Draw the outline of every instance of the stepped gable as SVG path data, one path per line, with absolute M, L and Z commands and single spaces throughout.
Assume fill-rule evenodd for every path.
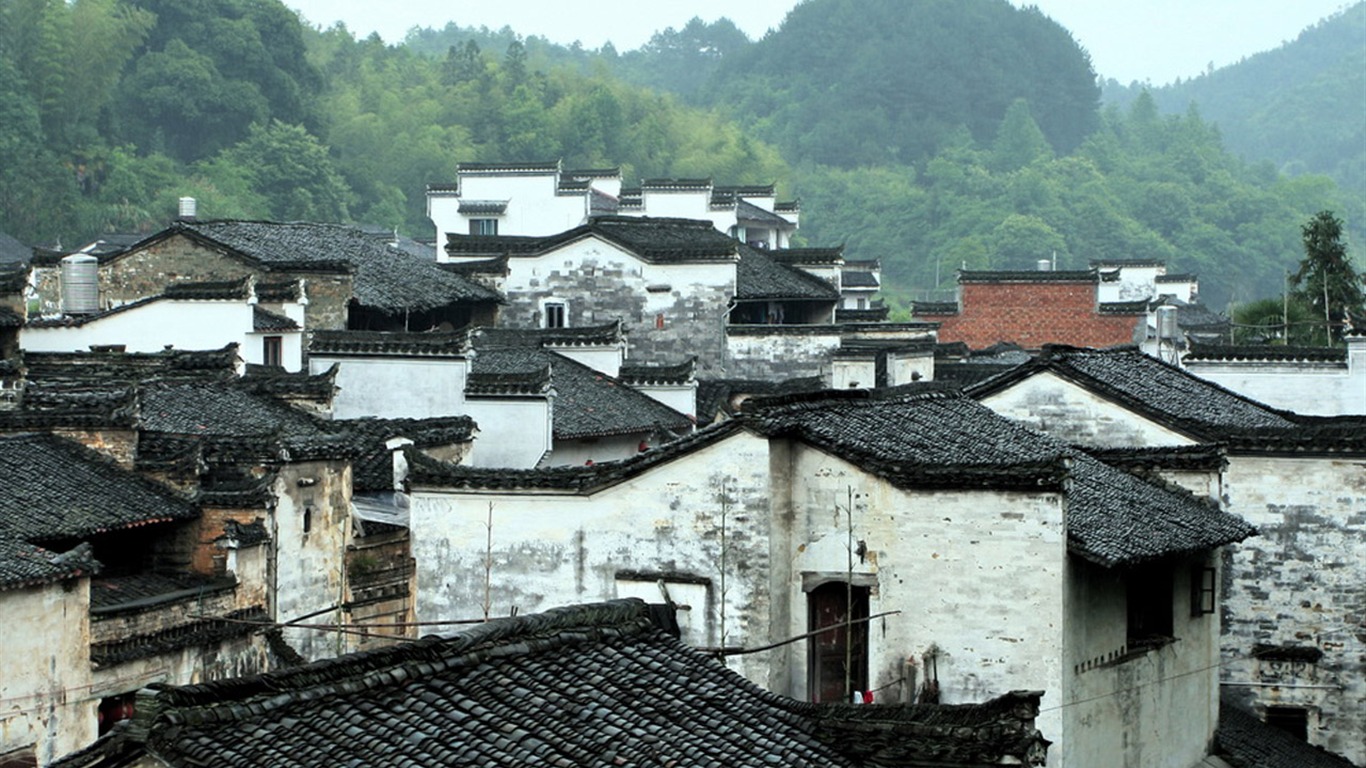
M 481 390 L 492 390 L 495 382 L 532 380 L 548 368 L 550 372 L 550 386 L 555 392 L 553 422 L 554 437 L 559 440 L 580 439 L 647 432 L 682 433 L 692 431 L 693 423 L 689 417 L 626 385 L 617 379 L 550 350 L 527 346 L 486 346 L 479 341 L 473 361 L 471 378 Z
M 1352 768 L 1352 763 L 1345 759 L 1267 724 L 1224 697 L 1220 704 L 1218 725 L 1216 730 L 1214 753 L 1228 762 L 1234 768 Z
M 274 270 L 341 269 L 355 273 L 354 295 L 360 304 L 388 312 L 432 310 L 455 302 L 500 302 L 503 298 L 496 292 L 462 276 L 437 268 L 434 262 L 416 258 L 372 238 L 356 228 L 330 224 L 247 221 L 215 221 L 211 222 L 176 222 L 164 234 L 182 233 L 226 248 Z
M 838 390 L 748 401 L 744 418 L 765 435 L 794 438 L 855 464 L 901 488 L 989 488 L 1008 491 L 1053 490 L 1066 492 L 1068 550 L 1103 567 L 1131 565 L 1165 556 L 1207 549 L 1242 540 L 1256 532 L 1248 522 L 1184 491 L 1157 485 L 1105 464 L 1055 440 L 1016 424 L 958 393 L 932 390 L 903 394 L 896 391 Z
M 445 464 L 409 451 L 410 484 L 432 487 L 514 491 L 519 490 L 557 490 L 585 494 L 591 494 L 636 476 L 655 467 L 711 445 L 740 431 L 742 427 L 740 422 L 733 420 L 703 428 L 691 434 L 621 460 L 581 466 L 561 466 L 523 469 L 489 468 Z
M 698 651 L 683 645 L 652 622 L 650 608 L 638 600 L 622 600 L 488 622 L 449 638 L 435 637 L 259 676 L 143 692 L 132 724 L 84 754 L 85 764 L 112 765 L 119 751 L 144 752 L 175 768 L 209 763 L 226 768 L 266 765 L 295 768 L 347 765 L 453 765 L 475 754 L 510 765 L 585 766 L 678 765 L 744 768 L 775 765 L 847 768 L 976 765 L 1041 761 L 1048 743 L 1034 728 L 1041 692 L 1015 692 L 978 705 L 861 706 L 808 704 L 767 693 Z
M 841 297 L 834 285 L 802 270 L 779 262 L 763 251 L 744 245 L 738 245 L 740 256 L 736 278 L 736 299 L 756 300 L 763 299 L 798 299 L 837 300 Z
M 5 478 L 5 493 L 0 495 L 0 539 L 36 543 L 76 539 L 161 522 L 197 518 L 198 510 L 186 499 L 149 480 L 116 465 L 113 461 L 69 440 L 46 434 L 0 435 L 0 475 Z
M 1263 429 L 1282 430 L 1296 426 L 1293 416 L 1245 397 L 1129 347 L 1102 350 L 1048 344 L 1035 359 L 969 388 L 969 395 L 980 398 L 1002 390 L 1037 373 L 1049 372 L 1117 402 L 1127 408 L 1179 429 L 1205 442 L 1216 442 L 1234 435 Z

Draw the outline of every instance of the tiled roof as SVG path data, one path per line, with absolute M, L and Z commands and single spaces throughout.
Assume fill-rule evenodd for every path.
M 22 292 L 27 285 L 29 274 L 28 266 L 20 263 L 6 264 L 0 261 L 0 294 L 16 294 Z
M 90 645 L 90 660 L 97 668 L 142 658 L 161 655 L 192 646 L 205 647 L 218 647 L 222 641 L 260 631 L 261 626 L 269 622 L 271 617 L 263 607 L 257 606 L 230 612 L 221 617 L 209 617 L 131 637 Z
M 244 277 L 239 279 L 220 281 L 172 284 L 165 287 L 162 293 L 165 298 L 184 300 L 246 300 L 251 296 L 253 278 Z
M 1107 567 L 1132 564 L 1168 555 L 1206 549 L 1237 541 L 1255 533 L 1247 522 L 1185 492 L 1153 484 L 1102 463 L 1048 437 L 1025 428 L 959 395 L 943 392 L 904 395 L 845 390 L 750 402 L 746 419 L 764 434 L 795 438 L 854 463 L 900 487 L 959 488 L 983 487 L 1007 490 L 1051 489 L 1066 490 L 1068 548 L 1079 556 Z
M 879 288 L 880 284 L 876 275 L 872 272 L 861 270 L 849 270 L 847 269 L 842 271 L 841 280 L 842 287 L 847 288 Z
M 300 436 L 320 435 L 319 421 L 273 398 L 256 394 L 243 387 L 200 384 L 149 384 L 140 388 L 139 425 L 147 431 L 184 435 L 205 435 L 235 437 L 255 437 L 288 433 Z
M 1097 310 L 1100 314 L 1121 315 L 1143 315 L 1147 313 L 1149 303 L 1146 299 L 1142 300 L 1125 302 L 1106 302 L 1098 304 Z
M 973 387 L 968 392 L 979 398 L 1004 389 L 1036 373 L 1051 372 L 1158 421 L 1208 441 L 1216 441 L 1232 433 L 1261 429 L 1283 429 L 1296 426 L 1286 413 L 1271 408 L 1131 348 L 1100 350 L 1060 346 L 1047 346 L 1034 360 Z
M 736 278 L 736 298 L 749 300 L 772 299 L 800 299 L 837 300 L 840 292 L 830 283 L 801 270 L 778 262 L 762 251 L 739 244 L 740 257 Z
M 83 764 L 109 766 L 143 752 L 173 768 L 207 764 L 229 768 L 268 765 L 278 767 L 493 765 L 604 768 L 631 766 L 897 768 L 1028 763 L 1041 757 L 1048 743 L 1034 727 L 1041 693 L 1015 692 L 981 704 L 900 706 L 807 704 L 768 693 L 658 628 L 641 601 L 622 600 L 488 622 L 448 638 L 437 637 L 252 677 L 158 690 L 139 697 L 135 719 L 96 751 L 87 750 Z
M 619 380 L 632 386 L 651 385 L 683 385 L 692 381 L 695 375 L 697 358 L 693 356 L 680 363 L 671 365 L 662 364 L 658 365 L 622 365 L 619 372 Z
M 509 273 L 508 266 L 509 261 L 507 254 L 496 257 L 474 261 L 450 262 L 439 262 L 438 267 L 446 271 L 468 276 L 473 275 L 484 275 L 505 276 Z
M 1195 445 L 1140 447 L 1110 447 L 1076 446 L 1079 450 L 1108 465 L 1139 473 L 1162 470 L 1206 471 L 1219 472 L 1226 466 L 1227 461 L 1224 449 L 1216 444 L 1193 444 Z
M 415 486 L 501 490 L 550 489 L 583 494 L 593 493 L 616 484 L 735 434 L 742 427 L 739 421 L 728 421 L 701 429 L 694 433 L 622 460 L 583 465 L 559 466 L 525 469 L 487 468 L 446 464 L 409 452 L 409 483 Z
M 220 222 L 177 222 L 168 232 L 186 232 L 225 246 L 271 268 L 283 270 L 307 269 L 312 265 L 328 266 L 344 262 L 355 274 L 355 298 L 361 305 L 391 312 L 406 310 L 426 311 L 457 302 L 496 302 L 502 299 L 496 292 L 463 277 L 437 268 L 435 263 L 408 255 L 373 239 L 354 228 L 329 224 L 224 221 Z
M 1019 282 L 1028 283 L 1051 282 L 1074 282 L 1095 283 L 1100 279 L 1096 270 L 1073 271 L 1051 270 L 1007 270 L 985 271 L 959 270 L 958 283 L 1000 283 Z
M 458 205 L 458 212 L 462 214 L 468 214 L 501 215 L 507 212 L 508 200 L 473 200 L 461 199 Z
M 0 231 L 0 264 L 20 263 L 29 261 L 32 255 L 32 249 L 7 233 Z
M 777 381 L 729 379 L 699 379 L 696 397 L 696 407 L 699 423 L 709 423 L 719 415 L 732 416 L 731 400 L 735 398 L 758 395 L 762 396 L 788 394 L 821 390 L 825 387 L 822 377 L 817 376 Z
M 452 332 L 421 332 L 337 331 L 313 331 L 308 350 L 310 355 L 350 355 L 411 357 L 416 356 L 432 356 L 441 357 L 462 356 L 470 350 L 470 333 L 468 328 Z
M 217 592 L 230 591 L 237 585 L 234 577 L 213 577 L 196 574 L 171 575 L 147 572 L 133 574 L 93 578 L 90 587 L 90 602 L 92 615 L 106 616 L 129 610 L 137 610 L 150 604 L 196 599 Z
M 0 494 L 0 539 L 34 543 L 86 537 L 106 531 L 120 530 L 164 521 L 192 519 L 199 512 L 183 498 L 76 443 L 48 434 L 0 435 L 0 477 L 4 477 L 4 492 Z
M 300 326 L 291 318 L 269 311 L 258 306 L 253 306 L 253 330 L 257 332 L 283 332 L 300 330 Z
M 883 305 L 865 309 L 836 308 L 835 319 L 837 324 L 878 323 L 885 322 L 889 316 L 890 310 L 888 306 Z
M 0 327 L 11 327 L 15 328 L 23 326 L 25 321 L 24 317 L 8 307 L 0 306 Z
M 329 430 L 356 445 L 356 456 L 353 460 L 353 489 L 357 492 L 393 490 L 393 470 L 392 453 L 386 446 L 387 441 L 400 437 L 410 440 L 416 450 L 471 442 L 475 424 L 467 415 L 420 419 L 396 418 L 391 419 L 371 418 L 333 421 L 328 424 Z
M 551 386 L 555 392 L 553 419 L 554 438 L 562 440 L 642 433 L 685 433 L 692 430 L 692 421 L 685 415 L 624 384 L 619 380 L 549 350 L 524 347 L 486 347 L 480 343 L 473 361 L 472 371 L 478 375 L 511 375 L 543 370 L 548 365 L 551 371 Z
M 737 241 L 714 228 L 711 222 L 703 220 L 625 216 L 602 216 L 591 219 L 589 223 L 558 234 L 543 237 L 462 235 L 448 232 L 446 250 L 451 256 L 480 257 L 538 255 L 585 237 L 596 236 L 615 244 L 650 263 L 730 262 L 736 260 Z
M 1159 284 L 1164 283 L 1187 283 L 1196 281 L 1198 276 L 1192 273 L 1171 273 L 1173 274 L 1157 275 L 1154 281 Z
M 526 162 L 492 163 L 463 162 L 457 164 L 457 174 L 488 174 L 531 173 L 540 174 L 555 173 L 560 170 L 560 161 Z
M 0 536 L 0 590 L 18 589 L 95 573 L 101 567 L 94 559 L 88 544 L 83 544 L 65 553 L 54 552 L 18 539 L 13 539 Z
M 780 263 L 796 266 L 814 266 L 818 265 L 831 266 L 842 266 L 845 262 L 843 256 L 844 246 L 817 248 L 781 248 L 765 252 Z
M 243 387 L 254 392 L 290 400 L 299 399 L 310 400 L 322 403 L 330 403 L 335 393 L 335 381 L 339 368 L 336 363 L 327 370 L 317 374 L 310 374 L 305 371 L 289 372 L 275 366 L 251 365 L 246 366 L 246 373 L 240 382 Z
M 738 221 L 743 224 L 753 226 L 757 225 L 781 229 L 786 228 L 794 228 L 794 225 L 785 218 L 743 199 L 739 199 L 734 203 Z
M 1226 434 L 1222 439 L 1231 451 L 1283 455 L 1339 455 L 1366 456 L 1366 415 L 1329 416 L 1302 416 L 1297 414 L 1293 416 L 1295 427 L 1250 429 Z
M 956 301 L 943 302 L 921 301 L 913 301 L 911 309 L 913 316 L 949 314 L 957 314 L 960 310 Z
M 1234 768 L 1352 768 L 1352 763 L 1321 748 L 1313 746 L 1292 735 L 1262 722 L 1254 715 L 1236 706 L 1225 697 L 1220 706 L 1214 753 L 1228 762 Z
M 1324 362 L 1334 362 L 1341 363 L 1346 361 L 1346 352 L 1345 348 L 1323 347 L 1296 347 L 1277 345 L 1234 345 L 1212 344 L 1192 344 L 1182 359 L 1186 361 Z
M 263 281 L 257 282 L 255 289 L 259 301 L 267 303 L 276 303 L 297 302 L 304 296 L 304 290 L 301 281 L 297 280 L 273 281 Z
M 478 345 L 488 347 L 524 347 L 562 347 L 613 346 L 625 343 L 622 321 L 618 319 L 601 325 L 554 328 L 506 328 L 482 327 L 473 331 Z

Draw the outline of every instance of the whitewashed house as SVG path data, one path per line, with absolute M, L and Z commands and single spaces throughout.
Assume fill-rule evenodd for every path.
M 1201 586 L 1218 572 L 1217 547 L 1249 535 L 1251 528 L 1207 498 L 1147 482 L 1016 425 L 961 397 L 939 394 L 876 396 L 856 391 L 781 398 L 742 416 L 623 462 L 513 472 L 442 466 L 416 458 L 410 463 L 411 525 L 421 584 L 418 617 L 427 622 L 541 610 L 550 606 L 620 596 L 668 595 L 681 606 L 685 640 L 729 659 L 730 666 L 772 691 L 817 701 L 846 701 L 854 691 L 878 700 L 972 702 L 1024 687 L 1046 691 L 1039 727 L 1056 741 L 1048 765 L 1192 766 L 1207 754 L 1216 716 L 1219 619 Z M 851 618 L 866 620 L 794 645 L 782 642 Z
M 1181 357 L 1181 364 L 1187 371 L 1221 386 L 1274 407 L 1309 415 L 1329 416 L 1346 415 L 1366 415 L 1366 332 L 1359 331 L 1346 336 L 1345 347 L 1291 347 L 1272 345 L 1192 345 Z
M 19 347 L 32 352 L 75 352 L 99 347 L 147 354 L 165 349 L 210 350 L 236 344 L 244 364 L 274 366 L 290 372 L 301 371 L 306 299 L 301 281 L 278 284 L 258 284 L 252 276 L 234 280 L 211 283 L 188 283 L 168 285 L 162 293 L 102 311 L 67 311 L 57 315 L 29 319 L 19 332 Z
M 1032 361 L 968 389 L 983 404 L 1030 427 L 1072 443 L 1106 449 L 1189 452 L 1224 445 L 1228 458 L 1219 493 L 1230 511 L 1256 525 L 1261 535 L 1228 548 L 1220 590 L 1223 621 L 1221 679 L 1225 694 L 1263 719 L 1290 725 L 1315 744 L 1362 764 L 1366 757 L 1366 638 L 1360 630 L 1366 577 L 1366 421 L 1359 417 L 1305 417 L 1274 409 L 1132 349 L 1098 351 L 1055 346 Z M 1150 461 L 1148 472 L 1179 483 L 1180 457 L 1168 462 Z

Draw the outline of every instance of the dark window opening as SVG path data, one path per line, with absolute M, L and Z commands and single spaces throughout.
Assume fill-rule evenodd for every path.
M 1191 580 L 1191 616 L 1196 617 L 1211 614 L 1215 612 L 1217 591 L 1216 582 L 1216 568 L 1205 566 L 1197 566 L 1192 569 Z
M 102 735 L 108 732 L 117 723 L 134 717 L 136 692 L 123 694 L 107 697 L 101 700 L 98 709 L 98 733 Z
M 544 328 L 562 328 L 567 327 L 567 309 L 565 303 L 555 302 L 547 302 L 544 306 Z
M 311 523 L 313 512 L 313 507 L 309 505 L 305 507 L 302 523 L 302 531 L 306 534 L 311 531 Z
M 829 631 L 813 636 L 808 642 L 808 696 L 812 702 L 850 702 L 854 691 L 866 691 L 868 676 L 868 626 L 865 620 L 847 627 L 846 622 L 866 619 L 869 614 L 869 587 L 850 586 L 843 582 L 827 582 L 808 592 L 808 625 L 810 632 L 831 626 Z
M 283 363 L 282 358 L 282 337 L 278 336 L 267 336 L 263 338 L 263 364 L 267 366 L 278 367 L 282 367 Z
M 483 219 L 469 219 L 469 234 L 476 235 L 494 236 L 498 234 L 498 219 L 485 218 Z
M 1308 709 L 1299 707 L 1273 706 L 1267 708 L 1265 720 L 1267 725 L 1284 731 L 1301 740 L 1307 741 L 1308 729 Z
M 1127 619 L 1127 631 L 1128 643 L 1131 648 L 1159 645 L 1173 638 L 1173 613 L 1172 580 L 1170 568 L 1162 563 L 1134 569 L 1126 575 Z

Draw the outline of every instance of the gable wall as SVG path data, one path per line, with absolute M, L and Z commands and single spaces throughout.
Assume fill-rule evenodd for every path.
M 1080 346 L 1105 347 L 1130 343 L 1134 340 L 1135 329 L 1144 316 L 1132 315 L 1100 315 L 1097 310 L 1095 285 L 1090 283 L 967 283 L 959 286 L 959 313 L 952 315 L 917 314 L 917 319 L 940 322 L 939 339 L 943 343 L 964 342 L 972 349 L 984 349 L 998 342 L 1015 343 L 1027 349 L 1038 349 L 1049 342 Z
M 793 636 L 808 632 L 803 574 L 826 574 L 843 581 L 849 567 L 850 520 L 844 512 L 853 497 L 852 540 L 866 544 L 867 555 L 853 558 L 853 572 L 877 579 L 870 598 L 869 612 L 901 611 L 873 622 L 870 634 L 869 684 L 882 702 L 906 701 L 912 693 L 902 679 L 907 659 L 913 659 L 919 682 L 926 680 L 924 654 L 938 647 L 937 671 L 943 703 L 976 702 L 1016 689 L 1044 689 L 1046 706 L 1055 703 L 1062 686 L 1063 585 L 1066 548 L 1061 496 L 1053 492 L 1017 493 L 985 490 L 906 491 L 822 451 L 799 444 L 790 447 L 788 464 L 775 470 L 775 485 L 791 485 L 790 497 L 775 499 L 774 520 L 791 528 L 774 539 L 787 547 L 773 556 L 774 568 L 783 572 L 790 611 L 787 628 L 775 630 Z M 804 643 L 769 652 L 778 692 L 806 698 L 807 657 Z M 1061 730 L 1061 712 L 1043 712 L 1036 721 L 1046 737 L 1054 739 Z
M 543 324 L 542 301 L 553 297 L 567 302 L 569 326 L 599 325 L 621 317 L 628 337 L 627 359 L 634 363 L 676 363 L 696 354 L 701 371 L 717 370 L 724 358 L 726 313 L 735 291 L 736 265 L 730 262 L 695 264 L 649 264 L 597 238 L 584 238 L 544 256 L 511 258 L 505 288 L 509 304 L 502 309 L 501 324 L 515 328 L 538 328 Z M 660 314 L 663 327 L 657 327 Z
M 345 619 L 341 606 L 345 598 L 344 558 L 347 545 L 352 542 L 351 499 L 351 468 L 349 463 L 338 461 L 313 461 L 287 464 L 280 469 L 273 487 L 276 506 L 268 523 L 276 551 L 274 613 L 276 622 L 288 622 L 324 609 L 329 609 L 302 622 L 313 624 L 343 623 Z M 284 640 L 303 656 L 311 661 L 348 652 L 357 641 L 355 636 L 301 628 L 284 628 Z M 310 507 L 309 532 L 304 531 L 305 513 Z
M 371 416 L 383 418 L 420 418 L 466 414 L 464 397 L 468 365 L 466 358 L 420 358 L 335 356 L 324 354 L 316 354 L 309 357 L 309 373 L 316 375 L 325 372 L 334 364 L 338 365 L 332 413 L 334 419 L 347 419 Z
M 162 351 L 167 346 L 187 350 L 220 349 L 230 343 L 238 343 L 243 355 L 249 354 L 248 340 L 253 338 L 253 309 L 244 301 L 194 301 L 160 300 L 78 326 L 64 327 L 26 327 L 20 333 L 20 344 L 26 351 L 45 352 L 83 351 L 94 345 L 120 344 L 125 346 L 127 352 L 145 353 Z
M 410 508 L 414 555 L 418 564 L 418 621 L 480 618 L 484 615 L 486 558 L 490 558 L 489 591 L 490 615 L 505 616 L 515 607 L 523 615 L 557 606 L 617 598 L 617 573 L 623 571 L 665 572 L 710 581 L 705 604 L 692 604 L 690 622 L 697 632 L 693 642 L 709 645 L 760 645 L 771 639 L 767 585 L 769 492 L 767 440 L 741 432 L 588 497 L 569 493 L 509 493 L 413 488 Z M 766 684 L 768 667 L 761 655 L 737 657 L 731 665 L 756 683 Z M 491 547 L 487 524 L 492 513 Z
M 1295 458 L 1237 455 L 1230 457 L 1227 484 L 1230 508 L 1258 527 L 1260 535 L 1229 547 L 1225 581 L 1223 658 L 1225 689 L 1258 714 L 1268 705 L 1307 707 L 1309 711 L 1309 741 L 1338 753 L 1359 764 L 1366 764 L 1366 634 L 1362 623 L 1366 613 L 1366 465 L 1366 458 Z M 1318 663 L 1249 659 L 1256 644 L 1317 649 L 1324 654 Z
M 446 233 L 468 234 L 470 218 L 499 218 L 499 235 L 547 236 L 571 229 L 584 223 L 587 213 L 587 196 L 582 194 L 556 195 L 557 175 L 552 172 L 540 174 L 461 175 L 460 180 L 460 196 L 428 195 L 428 215 L 436 226 L 439 242 L 444 243 Z M 471 200 L 508 201 L 506 213 L 496 217 L 485 214 L 459 214 L 460 199 Z M 439 257 L 445 260 L 445 254 L 440 252 Z
M 1355 366 L 1341 364 L 1302 362 L 1288 363 L 1237 361 L 1206 361 L 1192 360 L 1181 363 L 1186 370 L 1207 380 L 1273 407 L 1310 415 L 1366 414 L 1366 364 Z
M 1134 447 L 1188 445 L 1195 441 L 1130 411 L 1050 372 L 1045 371 L 1029 377 L 1003 390 L 980 399 L 981 403 L 1000 414 L 1064 442 L 1101 447 Z

